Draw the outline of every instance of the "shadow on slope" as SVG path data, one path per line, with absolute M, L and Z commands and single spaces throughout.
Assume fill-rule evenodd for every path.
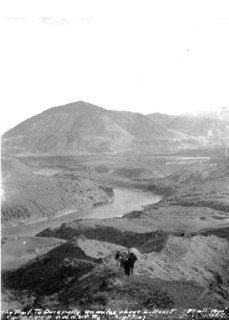
M 48 253 L 40 256 L 15 271 L 4 272 L 2 278 L 3 286 L 9 289 L 22 290 L 27 290 L 44 295 L 59 292 L 72 278 L 77 279 L 92 270 L 95 265 L 102 262 L 102 260 L 93 258 L 86 255 L 82 249 L 78 247 L 76 238 L 52 250 Z
M 85 226 L 79 222 L 75 221 L 74 223 L 70 224 L 62 224 L 61 227 L 53 229 L 47 228 L 37 235 L 39 237 L 54 237 L 62 239 L 68 240 L 81 235 L 82 233 L 87 239 L 91 239 L 108 242 L 129 248 L 134 247 L 138 249 L 142 253 L 154 251 L 161 251 L 166 243 L 168 236 L 164 231 L 158 230 L 155 232 L 140 233 L 128 231 L 121 231 L 115 228 L 107 226 L 96 225 L 91 228 Z

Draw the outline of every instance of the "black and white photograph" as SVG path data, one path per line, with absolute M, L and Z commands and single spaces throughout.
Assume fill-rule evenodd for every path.
M 143 1 L 58 1 L 42 2 L 4 1 L 1 12 L 1 115 L 0 120 L 1 142 L 1 320 L 116 319 L 124 320 L 173 319 L 229 319 L 229 1 L 179 0 Z

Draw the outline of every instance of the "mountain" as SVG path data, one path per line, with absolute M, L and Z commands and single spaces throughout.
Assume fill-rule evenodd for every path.
M 110 153 L 131 152 L 137 153 L 148 152 L 173 151 L 177 149 L 212 145 L 229 145 L 229 121 L 215 118 L 200 117 L 187 115 L 175 116 L 160 114 L 150 114 L 146 116 L 142 114 L 124 111 L 112 111 L 81 101 L 51 108 L 35 116 L 24 121 L 2 135 L 2 150 L 10 154 L 53 154 L 51 155 Z
M 145 116 L 139 113 L 111 111 L 81 101 L 49 109 L 33 117 L 26 120 L 2 135 L 2 148 L 11 154 L 65 154 L 94 153 L 111 152 L 111 153 L 132 151 L 137 152 L 144 150 L 151 151 L 173 148 L 180 145 L 179 140 L 166 129 L 155 123 Z
M 173 115 L 157 113 L 152 113 L 154 114 L 148 114 L 147 117 L 154 122 L 164 127 L 166 127 L 166 125 L 170 123 L 172 120 L 176 119 L 177 116 Z
M 217 119 L 227 121 L 229 121 L 229 106 L 225 106 L 227 107 L 211 108 L 207 109 L 193 113 L 191 113 L 183 114 L 186 116 L 197 116 L 202 118 Z
M 176 116 L 157 113 L 147 115 L 148 118 L 158 124 L 165 127 L 174 135 L 180 134 L 181 139 L 186 137 L 186 139 L 191 138 L 200 140 L 202 139 L 203 144 L 211 144 L 224 145 L 229 146 L 229 121 L 225 111 L 225 117 L 209 116 L 206 112 L 204 117 L 203 114 L 189 114 Z

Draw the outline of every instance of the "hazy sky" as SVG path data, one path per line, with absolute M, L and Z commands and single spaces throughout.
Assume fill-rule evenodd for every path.
M 6 2 L 5 10 L 1 20 L 2 35 L 1 40 L 1 76 L 2 80 L 1 91 L 1 132 L 48 108 L 81 100 L 109 109 L 134 111 L 145 114 L 156 112 L 175 114 L 190 112 L 213 107 L 229 106 L 229 1 L 187 1 L 183 0 L 133 1 L 99 1 L 95 1 L 65 2 L 65 7 L 57 6 L 56 0 L 50 8 L 43 11 L 28 5 L 26 13 L 21 6 L 10 6 L 10 1 Z

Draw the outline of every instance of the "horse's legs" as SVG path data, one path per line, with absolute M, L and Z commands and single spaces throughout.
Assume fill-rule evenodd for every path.
M 125 270 L 125 275 L 129 276 L 129 270 L 128 266 L 124 266 Z
M 131 274 L 130 273 L 131 269 L 128 265 L 127 270 L 127 275 L 130 276 Z
M 125 264 L 124 262 L 125 275 L 130 276 L 130 266 L 127 260 Z

